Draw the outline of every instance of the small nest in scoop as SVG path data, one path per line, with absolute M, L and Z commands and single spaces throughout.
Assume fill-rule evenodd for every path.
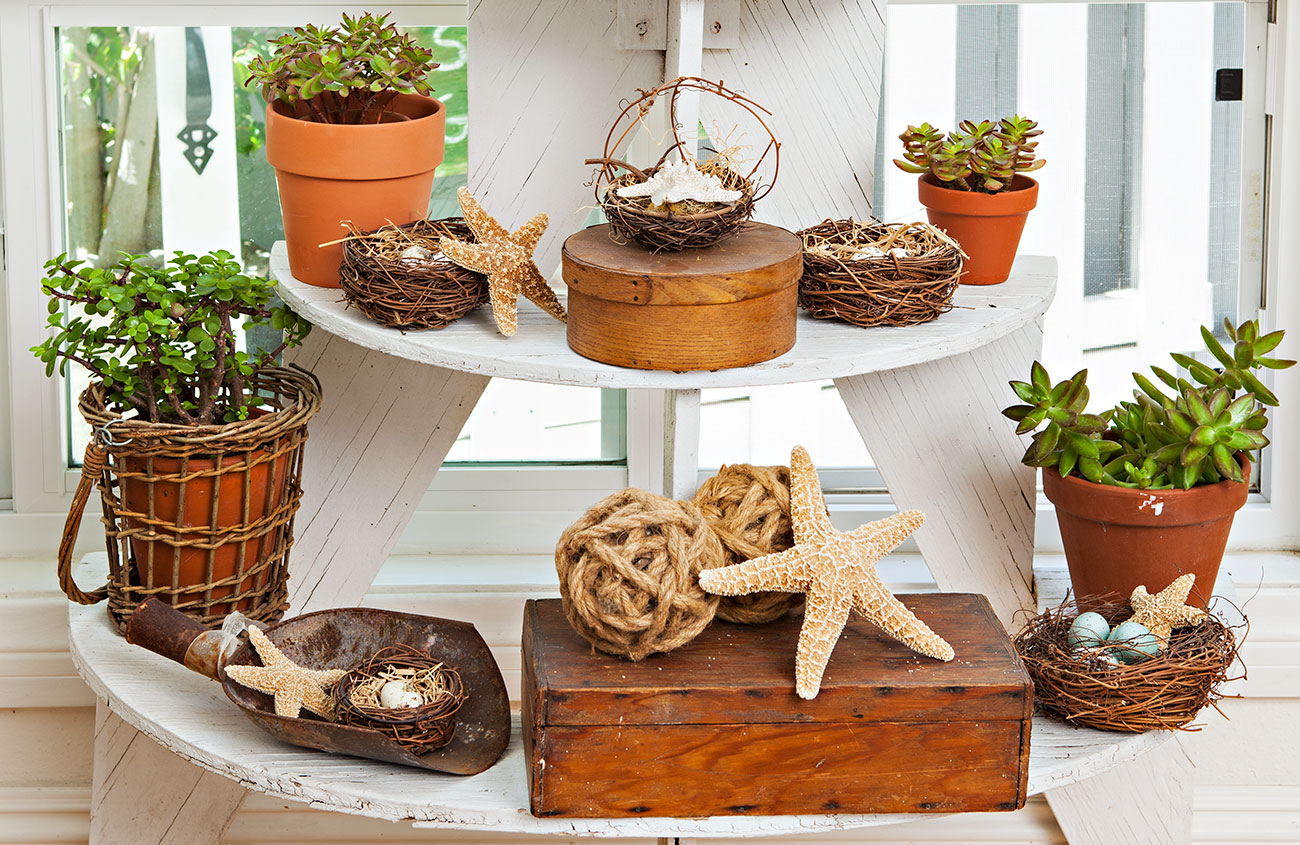
M 379 730 L 389 735 L 396 743 L 412 753 L 418 755 L 447 745 L 453 738 L 456 713 L 467 699 L 459 672 L 426 653 L 407 645 L 402 644 L 381 649 L 361 668 L 352 670 L 339 681 L 334 690 L 337 722 Z M 400 681 L 421 696 L 424 703 L 417 707 L 385 708 L 380 705 L 380 690 L 391 681 Z
M 734 233 L 752 216 L 754 203 L 754 185 L 729 167 L 719 164 L 701 166 L 702 172 L 716 175 L 725 189 L 742 191 L 742 197 L 731 203 L 704 203 L 691 200 L 654 206 L 650 197 L 619 197 L 617 189 L 642 182 L 635 174 L 627 173 L 613 180 L 601 196 L 601 207 L 616 235 L 624 240 L 631 240 L 654 252 L 671 252 L 708 247 Z M 647 178 L 652 177 L 658 168 L 645 171 Z

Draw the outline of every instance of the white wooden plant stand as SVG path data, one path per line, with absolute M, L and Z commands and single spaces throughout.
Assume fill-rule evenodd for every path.
M 984 592 L 1005 624 L 1016 609 L 1035 607 L 1032 561 L 1036 473 L 1019 464 L 1021 446 L 997 412 L 1007 401 L 1007 380 L 1022 377 L 1041 348 L 1041 318 L 1055 291 L 1055 261 L 1022 256 L 1007 284 L 958 290 L 955 309 L 933 323 L 904 329 L 861 329 L 800 315 L 795 349 L 774 361 L 742 369 L 684 373 L 627 370 L 583 359 L 566 348 L 563 326 L 530 305 L 521 305 L 519 333 L 509 340 L 496 333 L 485 308 L 441 331 L 404 334 L 377 326 L 342 304 L 338 290 L 314 288 L 291 279 L 281 244 L 271 262 L 286 302 L 318 327 L 292 359 L 321 377 L 326 402 L 311 427 L 290 584 L 293 613 L 359 603 L 492 376 L 555 384 L 656 391 L 662 399 L 665 439 L 661 486 L 668 495 L 689 496 L 696 478 L 699 390 L 833 379 L 900 509 L 919 508 L 928 516 L 915 538 L 941 590 Z M 711 837 L 802 833 L 908 821 L 916 816 L 818 816 L 753 818 L 589 820 L 534 819 L 528 812 L 524 762 L 517 729 L 504 759 L 482 776 L 455 778 L 292 748 L 264 735 L 226 700 L 218 685 L 123 642 L 100 609 L 71 607 L 72 656 L 100 699 L 95 752 L 92 841 L 216 843 L 248 788 L 338 811 L 451 828 L 598 836 Z M 1030 792 L 1045 791 L 1071 843 L 1100 842 L 1111 835 L 1094 826 L 1099 809 L 1129 841 L 1181 843 L 1190 835 L 1190 763 L 1168 734 L 1130 736 L 1075 729 L 1036 719 L 1030 770 Z

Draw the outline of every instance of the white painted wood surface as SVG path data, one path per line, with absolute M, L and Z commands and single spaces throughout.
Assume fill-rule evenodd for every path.
M 223 694 L 218 684 L 125 642 L 110 625 L 102 608 L 69 606 L 69 627 L 72 658 L 91 689 L 127 722 L 174 752 L 206 769 L 240 781 L 250 789 L 324 809 L 380 818 L 407 819 L 449 829 L 489 829 L 502 833 L 566 834 L 573 836 L 684 836 L 705 837 L 801 834 L 911 821 L 918 815 L 834 815 L 692 819 L 536 819 L 528 813 L 525 762 L 517 721 L 511 744 L 502 760 L 481 776 L 458 778 L 295 748 L 272 739 L 247 719 Z M 1034 719 L 1028 791 L 1033 794 L 1089 778 L 1142 755 L 1172 739 L 1169 734 L 1120 734 L 1073 728 L 1045 719 Z M 107 568 L 103 555 L 91 555 L 79 576 L 90 579 Z
M 956 307 L 933 322 L 911 327 L 862 329 L 836 321 L 816 320 L 801 312 L 798 319 L 796 344 L 790 352 L 765 363 L 725 370 L 680 373 L 629 369 L 604 364 L 576 355 L 565 342 L 565 326 L 525 301 L 520 304 L 518 334 L 508 339 L 497 333 L 486 310 L 482 308 L 442 330 L 404 333 L 375 324 L 355 309 L 348 309 L 339 290 L 309 286 L 291 278 L 282 242 L 274 245 L 270 270 L 287 305 L 322 330 L 395 357 L 477 374 L 547 383 L 594 387 L 680 389 L 771 385 L 828 379 L 911 366 L 976 350 L 1039 319 L 1053 298 L 1056 275 L 1055 258 L 1030 256 L 1019 257 L 1007 283 L 986 287 L 961 286 L 954 299 Z
M 836 379 L 837 388 L 898 509 L 921 509 L 928 518 L 914 537 L 941 590 L 985 593 L 999 618 L 1010 631 L 1017 627 L 1016 611 L 1034 609 L 1033 556 L 1037 472 L 1019 462 L 1024 448 L 999 410 L 1013 400 L 1007 381 L 1027 378 L 1027 363 L 1040 357 L 1042 342 L 1041 321 L 1034 321 L 971 352 L 905 368 Z

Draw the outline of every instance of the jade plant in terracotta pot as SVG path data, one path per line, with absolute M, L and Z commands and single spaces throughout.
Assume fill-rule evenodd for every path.
M 266 100 L 267 158 L 276 171 L 291 270 L 297 279 L 319 286 L 337 287 L 344 220 L 365 232 L 389 223 L 401 225 L 423 218 L 427 212 L 435 170 L 444 157 L 445 108 L 430 96 L 429 74 L 438 66 L 431 53 L 387 21 L 387 15 L 366 14 L 356 17 L 344 15 L 339 28 L 301 27 L 271 42 L 276 47 L 269 59 L 258 58 L 251 63 L 249 83 L 258 83 Z
M 1249 454 L 1266 446 L 1267 409 L 1279 401 L 1255 373 L 1261 368 L 1284 369 L 1297 362 L 1267 356 L 1283 340 L 1283 330 L 1261 335 L 1257 320 L 1235 326 L 1224 320 L 1229 350 L 1204 326 L 1200 333 L 1218 368 L 1179 353 L 1171 354 L 1190 379 L 1153 366 L 1152 371 L 1163 387 L 1137 372 L 1135 397 L 1097 415 L 1086 412 L 1089 395 L 1086 369 L 1053 386 L 1046 370 L 1035 361 L 1028 382 L 1010 382 L 1022 403 L 1005 408 L 1003 414 L 1018 423 L 1017 434 L 1035 432 L 1022 462 L 1043 469 L 1044 492 L 1055 506 L 1073 587 L 1082 609 L 1092 609 L 1105 596 L 1127 598 L 1139 584 L 1155 592 L 1189 571 L 1197 576 L 1191 600 L 1204 606 L 1213 588 L 1235 512 L 1247 501 L 1251 469 Z
M 1035 208 L 1039 184 L 1026 174 L 1044 167 L 1045 159 L 1036 158 L 1037 137 L 1042 134 L 1035 121 L 1014 115 L 997 121 L 962 121 L 956 130 L 946 135 L 927 123 L 909 127 L 899 137 L 904 147 L 904 157 L 893 162 L 906 172 L 920 174 L 918 186 L 921 203 L 926 206 L 930 224 L 942 229 L 959 242 L 968 257 L 960 282 L 981 285 L 1001 283 L 1008 278 L 1029 211 Z
M 45 363 L 47 375 L 66 374 L 70 362 L 84 367 L 93 377 L 77 404 L 92 432 L 59 554 L 60 582 L 71 599 L 85 604 L 108 598 L 113 618 L 122 626 L 138 603 L 155 595 L 211 625 L 236 608 L 256 618 L 273 618 L 283 611 L 292 520 L 301 492 L 298 486 L 307 421 L 320 406 L 319 384 L 308 372 L 276 365 L 276 356 L 303 340 L 311 326 L 286 308 L 271 305 L 275 287 L 268 280 L 244 275 L 230 254 L 220 250 L 200 257 L 179 252 L 160 267 L 139 256 L 125 256 L 110 267 L 94 268 L 61 256 L 47 263 L 43 289 L 49 298 L 49 338 L 31 350 Z M 94 485 L 101 489 L 110 565 L 110 583 L 96 592 L 83 592 L 70 580 L 71 550 L 86 501 Z M 241 349 L 243 329 L 265 324 L 281 331 L 281 342 L 274 349 Z

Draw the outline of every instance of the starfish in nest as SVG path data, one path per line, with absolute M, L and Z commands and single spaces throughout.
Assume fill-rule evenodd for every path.
M 797 695 L 810 700 L 819 693 L 823 672 L 852 609 L 912 650 L 946 662 L 954 658 L 954 649 L 892 595 L 876 572 L 876 563 L 905 540 L 925 519 L 919 511 L 909 511 L 867 524 L 849 532 L 840 532 L 831 525 L 815 469 L 806 450 L 796 445 L 791 456 L 792 517 L 795 547 L 727 567 L 705 570 L 699 574 L 700 585 L 708 592 L 724 595 L 741 595 L 761 591 L 802 592 L 807 594 L 805 617 L 798 642 L 795 671 Z
M 1161 651 L 1167 647 L 1172 629 L 1195 625 L 1207 617 L 1206 610 L 1185 603 L 1195 582 L 1194 573 L 1187 573 L 1174 580 L 1171 584 L 1154 596 L 1149 593 L 1145 585 L 1138 586 L 1131 595 L 1130 604 L 1135 612 L 1131 620 L 1147 627 L 1157 639 Z
M 332 698 L 325 690 L 336 683 L 347 673 L 343 670 L 312 670 L 298 665 L 289 658 L 257 627 L 249 627 L 249 637 L 262 662 L 263 666 L 241 665 L 230 665 L 225 668 L 227 675 L 243 686 L 273 695 L 276 715 L 296 718 L 303 708 L 330 721 L 334 719 L 334 707 Z
M 545 213 L 536 215 L 512 234 L 486 212 L 465 187 L 458 189 L 458 200 L 466 223 L 475 236 L 476 243 L 468 243 L 449 237 L 440 238 L 440 249 L 454 264 L 488 275 L 489 296 L 494 318 L 501 334 L 511 336 L 517 331 L 517 298 L 521 294 L 561 321 L 566 321 L 565 310 L 535 264 L 532 254 L 548 224 L 548 217 Z

